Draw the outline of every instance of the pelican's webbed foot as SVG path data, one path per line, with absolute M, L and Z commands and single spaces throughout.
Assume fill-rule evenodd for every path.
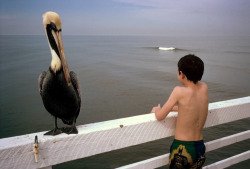
M 76 127 L 74 126 L 70 126 L 72 127 L 66 127 L 62 128 L 62 132 L 68 134 L 78 134 L 78 131 Z
M 56 128 L 52 129 L 52 130 L 45 133 L 44 135 L 50 135 L 54 136 L 62 133 L 62 130 L 58 128 Z

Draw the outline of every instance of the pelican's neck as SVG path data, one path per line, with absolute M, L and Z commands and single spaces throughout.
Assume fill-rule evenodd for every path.
M 51 66 L 50 65 L 51 68 L 54 72 L 55 73 L 61 69 L 62 65 L 60 59 L 56 53 L 53 49 L 51 49 L 51 53 L 52 57 Z

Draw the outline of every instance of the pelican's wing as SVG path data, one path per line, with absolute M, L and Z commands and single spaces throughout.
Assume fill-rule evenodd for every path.
M 77 76 L 75 72 L 71 71 L 70 73 L 71 81 L 73 86 L 77 92 L 79 97 L 80 107 L 81 105 L 81 98 L 82 96 L 80 84 Z
M 41 97 L 42 95 L 42 87 L 44 79 L 46 75 L 46 72 L 44 71 L 39 75 L 38 82 L 38 87 Z

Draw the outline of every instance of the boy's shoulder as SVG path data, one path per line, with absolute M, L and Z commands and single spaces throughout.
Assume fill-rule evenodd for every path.
M 207 84 L 205 82 L 201 81 L 200 80 L 199 84 L 207 86 Z
M 208 90 L 208 87 L 206 83 L 204 82 L 199 82 L 199 84 L 200 84 L 202 89 L 207 90 Z
M 173 94 L 177 99 L 185 93 L 186 89 L 186 87 L 178 86 L 176 86 L 173 90 L 172 94 L 173 92 Z
M 180 92 L 186 89 L 184 88 L 186 87 L 180 86 L 174 86 L 176 87 L 172 90 L 175 92 Z
M 176 86 L 173 90 L 173 94 L 177 96 L 187 95 L 186 94 L 186 92 L 188 92 L 191 90 L 187 87 L 183 86 Z M 204 82 L 200 82 L 198 83 L 201 89 L 207 91 L 208 89 L 208 87 L 206 83 Z
M 173 89 L 178 91 L 187 89 L 187 87 L 185 86 L 177 86 Z M 208 88 L 206 83 L 204 82 L 200 82 L 202 81 L 198 82 L 198 85 L 203 88 Z

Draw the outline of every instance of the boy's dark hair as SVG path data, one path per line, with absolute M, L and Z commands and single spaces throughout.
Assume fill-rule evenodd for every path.
M 204 64 L 202 60 L 198 57 L 194 55 L 190 54 L 181 58 L 178 63 L 178 71 L 182 71 L 186 76 L 188 80 L 192 81 L 196 84 L 199 80 L 200 81 L 203 75 L 204 71 Z

